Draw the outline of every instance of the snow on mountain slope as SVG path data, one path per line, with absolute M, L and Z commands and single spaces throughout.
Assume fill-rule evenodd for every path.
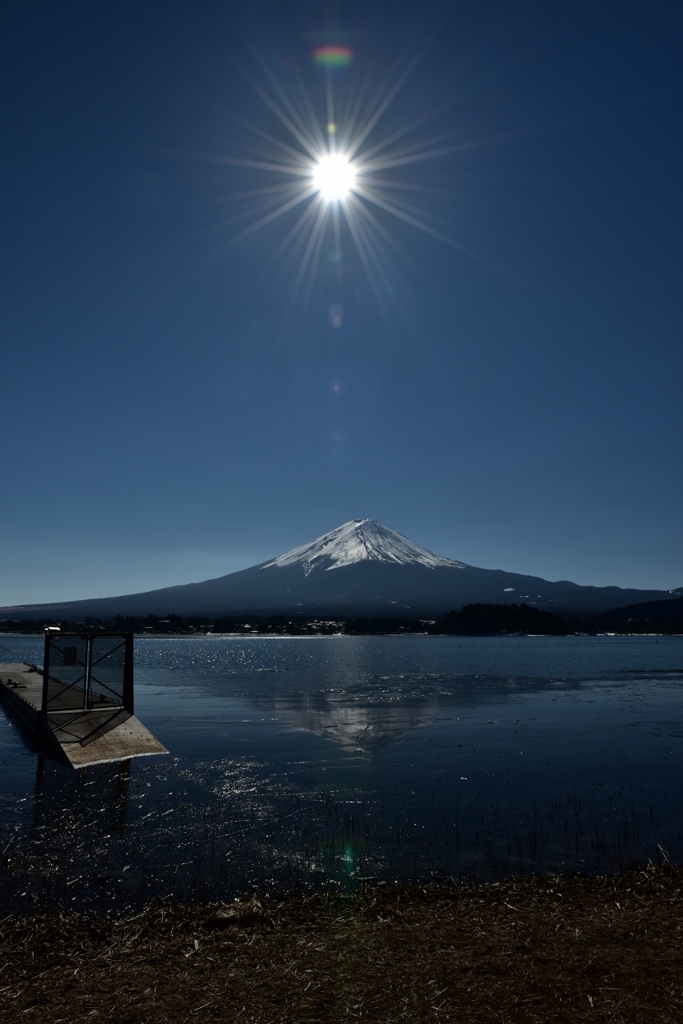
M 431 568 L 441 567 L 468 568 L 465 564 L 433 553 L 409 540 L 397 532 L 372 519 L 350 521 L 310 543 L 291 550 L 264 564 L 261 569 L 302 565 L 306 576 L 319 567 L 327 571 L 365 561 L 381 562 L 402 565 L 419 565 Z

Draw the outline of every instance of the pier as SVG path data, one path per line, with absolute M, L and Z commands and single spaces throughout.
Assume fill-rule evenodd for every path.
M 43 668 L 23 663 L 0 664 L 0 700 L 31 734 L 37 746 L 46 748 L 76 768 L 139 756 L 169 753 L 166 749 L 134 715 L 133 694 L 133 634 L 75 634 L 47 633 Z

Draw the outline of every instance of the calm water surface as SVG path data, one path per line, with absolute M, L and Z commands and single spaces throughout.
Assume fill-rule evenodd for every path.
M 0 897 L 3 909 L 26 909 L 60 902 L 95 909 L 139 906 L 150 898 L 229 899 L 252 890 L 353 889 L 366 879 L 403 881 L 501 877 L 509 873 L 552 870 L 614 871 L 660 857 L 660 847 L 677 860 L 683 852 L 683 637 L 453 638 L 401 637 L 248 638 L 217 637 L 136 639 L 136 712 L 171 754 L 75 771 L 33 751 L 20 729 L 0 710 Z M 42 637 L 0 637 L 0 662 L 42 662 Z

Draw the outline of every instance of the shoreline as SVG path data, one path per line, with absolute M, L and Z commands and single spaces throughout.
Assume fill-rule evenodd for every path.
M 534 633 L 473 633 L 399 632 L 353 632 L 305 633 L 271 632 L 251 630 L 243 632 L 221 632 L 217 631 L 199 632 L 142 632 L 132 631 L 136 639 L 170 640 L 175 639 L 205 639 L 209 637 L 232 639 L 266 638 L 273 639 L 299 639 L 379 637 L 404 638 L 455 639 L 531 639 L 535 638 L 550 639 L 581 638 L 592 639 L 601 637 L 618 638 L 683 638 L 683 632 L 571 632 L 554 634 Z M 34 631 L 0 631 L 0 638 L 17 639 L 28 637 L 44 637 L 46 631 L 42 627 Z
M 0 923 L 0 953 L 4 964 L 0 1022 L 23 1020 L 51 1024 L 104 1019 L 134 1024 L 235 1021 L 253 1024 L 326 1024 L 350 1020 L 385 1022 L 452 1021 L 539 1024 L 610 1021 L 619 1024 L 672 1024 L 683 1016 L 683 979 L 679 965 L 683 946 L 683 869 L 666 862 L 621 876 L 543 875 L 448 888 L 369 886 L 352 896 L 320 895 L 279 899 L 261 895 L 223 905 L 152 904 L 140 913 L 96 919 L 70 910 L 8 917 Z

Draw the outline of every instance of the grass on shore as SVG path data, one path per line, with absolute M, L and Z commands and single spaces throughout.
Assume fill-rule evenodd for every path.
M 282 901 L 258 896 L 222 907 L 153 905 L 140 914 L 95 921 L 71 911 L 26 917 L 11 917 L 0 923 L 0 1023 L 53 1024 L 108 1021 L 118 1024 L 179 1024 L 220 1021 L 241 1024 L 330 1024 L 338 1022 L 495 1022 L 499 1024 L 541 1024 L 593 1022 L 665 1024 L 683 1021 L 683 870 L 666 865 L 618 877 L 542 876 L 450 889 L 375 887 L 353 896 L 292 897 Z

